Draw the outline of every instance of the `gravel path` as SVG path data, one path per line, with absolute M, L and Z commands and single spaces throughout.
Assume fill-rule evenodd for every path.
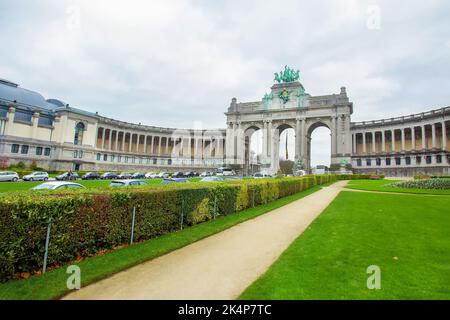
M 272 265 L 280 255 L 334 199 L 347 183 L 346 181 L 339 181 L 308 196 L 253 219 L 160 257 L 126 270 L 67 295 L 63 299 L 234 299 Z

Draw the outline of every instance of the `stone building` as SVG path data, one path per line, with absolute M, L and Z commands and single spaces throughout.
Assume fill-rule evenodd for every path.
M 35 161 L 38 166 L 51 170 L 134 170 L 144 171 L 213 170 L 224 165 L 233 165 L 246 174 L 250 160 L 250 138 L 255 131 L 262 130 L 262 153 L 258 158 L 259 169 L 274 173 L 279 169 L 280 133 L 291 127 L 295 132 L 295 160 L 306 169 L 311 169 L 311 134 L 317 128 L 323 126 L 329 128 L 331 143 L 331 165 L 337 167 L 343 163 L 351 164 L 355 172 L 373 172 L 404 176 L 418 173 L 449 174 L 450 155 L 448 151 L 450 107 L 402 117 L 374 121 L 350 122 L 354 104 L 349 100 L 345 87 L 341 88 L 339 93 L 321 96 L 313 96 L 307 93 L 298 79 L 298 73 L 296 78 L 279 80 L 259 101 L 240 103 L 234 97 L 226 113 L 226 129 L 207 130 L 167 128 L 129 123 L 109 118 L 71 106 L 57 99 L 46 99 L 39 93 L 24 89 L 12 82 L 0 79 L 0 156 L 5 164 L 22 161 L 28 165 Z

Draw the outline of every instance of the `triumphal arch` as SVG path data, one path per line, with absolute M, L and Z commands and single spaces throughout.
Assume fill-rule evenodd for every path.
M 352 137 L 350 132 L 351 116 L 353 112 L 353 105 L 347 96 L 345 87 L 341 87 L 340 93 L 320 96 L 313 96 L 307 93 L 300 81 L 300 72 L 286 66 L 281 72 L 275 74 L 275 84 L 271 87 L 269 92 L 264 94 L 260 101 L 250 102 L 239 102 L 234 97 L 225 115 L 227 119 L 226 140 L 226 164 L 242 165 L 244 170 L 248 167 L 250 156 L 250 150 L 249 145 L 250 137 L 256 130 L 262 130 L 262 153 L 257 160 L 262 170 L 272 174 L 277 172 L 279 168 L 279 157 L 280 135 L 284 130 L 291 128 L 295 130 L 295 155 L 296 165 L 310 171 L 311 163 L 311 135 L 314 129 L 323 126 L 329 128 L 331 141 L 331 164 L 351 163 Z

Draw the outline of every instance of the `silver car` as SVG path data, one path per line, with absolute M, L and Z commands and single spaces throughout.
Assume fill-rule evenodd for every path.
M 49 177 L 49 176 L 47 172 L 33 172 L 33 173 L 23 176 L 23 180 L 26 181 L 47 181 Z
M 52 181 L 50 182 L 46 182 L 36 186 L 31 189 L 32 190 L 54 190 L 73 189 L 84 189 L 86 188 L 82 185 L 77 183 L 64 181 Z
M 112 180 L 109 186 L 114 187 L 118 187 L 137 186 L 143 186 L 148 184 L 148 183 L 142 180 L 130 179 L 127 179 L 123 180 Z
M 17 182 L 19 179 L 19 175 L 15 172 L 0 172 L 0 181 L 8 181 Z

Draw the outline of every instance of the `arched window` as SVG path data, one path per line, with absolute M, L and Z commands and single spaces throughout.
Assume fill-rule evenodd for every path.
M 83 140 L 83 133 L 85 129 L 85 125 L 81 122 L 80 122 L 76 125 L 75 130 L 74 141 L 74 145 L 81 145 Z

